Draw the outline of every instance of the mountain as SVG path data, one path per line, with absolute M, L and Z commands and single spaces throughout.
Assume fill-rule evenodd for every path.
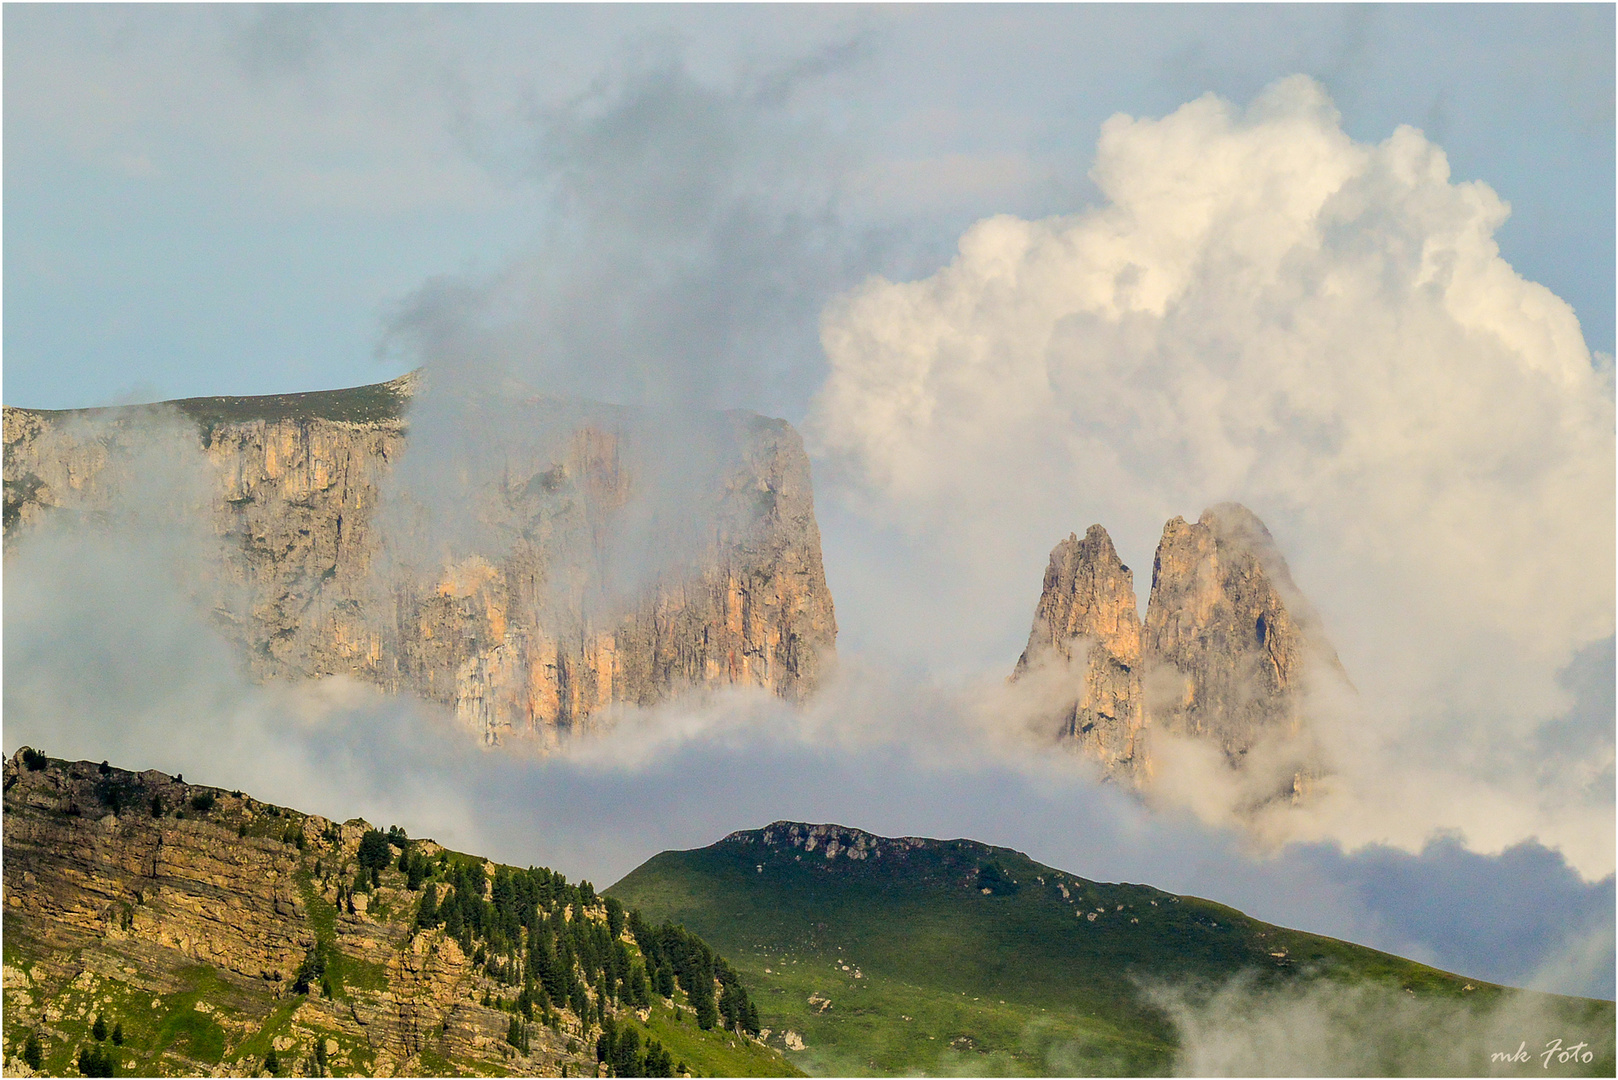
M 52 522 L 88 528 L 123 505 L 190 503 L 209 526 L 208 552 L 187 570 L 202 577 L 198 590 L 260 679 L 346 674 L 443 703 L 489 744 L 515 739 L 550 747 L 613 703 L 651 704 L 692 687 L 743 684 L 798 701 L 813 689 L 835 650 L 836 617 L 824 577 L 807 455 L 790 424 L 744 412 L 714 413 L 677 428 L 630 410 L 539 395 L 473 401 L 418 448 L 413 433 L 421 380 L 408 376 L 391 382 L 339 391 L 257 397 L 201 398 L 144 406 L 59 412 L 4 408 L 4 515 L 7 552 Z
M 1148 743 L 1153 730 L 1205 740 L 1217 747 L 1231 766 L 1241 768 L 1257 750 L 1279 760 L 1284 795 L 1297 796 L 1321 766 L 1315 759 L 1307 725 L 1311 692 L 1328 687 L 1352 690 L 1316 614 L 1294 583 L 1274 539 L 1258 517 L 1241 505 L 1227 502 L 1206 510 L 1195 524 L 1177 516 L 1166 524 L 1154 560 L 1151 592 L 1145 621 L 1138 620 L 1132 576 L 1101 525 L 1091 526 L 1082 542 L 1072 535 L 1053 549 L 1027 646 L 1013 674 L 1019 678 L 1036 666 L 1053 664 L 1069 669 L 1076 694 L 1057 733 L 1101 762 L 1114 774 L 1140 783 L 1152 774 Z
M 1077 680 L 1080 695 L 1068 707 L 1061 721 L 1060 736 L 1072 741 L 1116 772 L 1131 774 L 1145 765 L 1145 748 L 1140 743 L 1144 718 L 1141 678 L 1142 627 L 1137 613 L 1132 572 L 1120 560 L 1104 527 L 1092 525 L 1081 542 L 1074 534 L 1053 549 L 1028 641 L 1013 676 L 1025 674 L 1033 663 L 1054 659 L 1065 666 L 1083 663 Z
M 729 964 L 700 939 L 670 925 L 658 926 L 548 869 L 504 867 L 358 820 L 338 823 L 156 772 L 57 760 L 26 747 L 4 764 L 4 1054 L 7 1075 L 28 1075 L 31 1050 L 46 1074 L 219 1075 L 494 1075 L 596 1075 L 598 1050 L 628 1075 L 669 1075 L 680 1066 L 701 1075 L 797 1075 L 795 1068 L 750 1035 L 756 1010 Z
M 1586 1074 L 1613 1073 L 1613 1003 L 1516 992 L 1345 942 L 1263 923 L 1219 904 L 1139 885 L 1098 883 L 1035 862 L 1020 853 L 967 840 L 889 839 L 834 825 L 777 822 L 761 830 L 738 832 L 707 848 L 659 854 L 606 891 L 654 917 L 680 922 L 728 954 L 753 995 L 770 1042 L 813 1075 L 1132 1075 L 1171 1072 L 1184 1046 L 1165 1001 L 1180 993 L 1205 1002 L 1236 986 L 1253 999 L 1320 988 L 1372 988 L 1392 1014 L 1412 1016 L 1416 1035 L 1404 1042 L 1372 1030 L 1349 1070 L 1373 1075 L 1416 1072 L 1487 1073 L 1493 1043 L 1460 1037 L 1470 1024 L 1518 1002 L 1533 1001 L 1541 1011 L 1511 1029 L 1511 1044 L 1578 1037 L 1595 1047 Z M 1419 1025 L 1444 1021 L 1441 1039 Z

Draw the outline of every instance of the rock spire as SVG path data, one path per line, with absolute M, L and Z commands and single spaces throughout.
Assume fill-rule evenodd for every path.
M 1140 661 L 1142 640 L 1132 574 L 1119 558 L 1105 529 L 1098 524 L 1089 527 L 1082 541 L 1074 533 L 1053 548 L 1028 642 L 1014 673 L 1021 676 L 1038 663 L 1056 663 L 1068 668 L 1078 685 L 1077 695 L 1061 719 L 1061 738 L 1070 739 L 1111 768 L 1129 770 L 1136 766 L 1138 738 L 1143 721 Z
M 1149 731 L 1208 740 L 1234 769 L 1243 767 L 1249 754 L 1262 744 L 1306 746 L 1307 700 L 1313 673 L 1326 673 L 1347 683 L 1337 656 L 1321 630 L 1318 617 L 1297 588 L 1272 536 L 1255 514 L 1237 503 L 1222 503 L 1206 510 L 1194 524 L 1177 517 L 1166 523 L 1154 562 L 1151 594 L 1144 624 L 1137 619 L 1132 577 L 1117 556 L 1104 529 L 1092 525 L 1083 541 L 1072 535 L 1053 550 L 1028 643 L 1013 676 L 1022 677 L 1046 655 L 1070 664 L 1083 657 L 1073 701 L 1057 737 L 1098 759 L 1113 774 L 1139 781 L 1150 775 Z M 1317 766 L 1301 757 L 1286 772 L 1294 795 Z

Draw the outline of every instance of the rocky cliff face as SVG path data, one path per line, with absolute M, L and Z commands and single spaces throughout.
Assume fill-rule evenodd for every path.
M 1111 769 L 1129 772 L 1137 767 L 1137 745 L 1144 719 L 1141 680 L 1141 631 L 1131 570 L 1121 562 L 1104 527 L 1092 525 L 1081 542 L 1074 534 L 1053 548 L 1027 646 L 1018 661 L 1015 673 L 1019 677 L 1037 663 L 1055 663 L 1070 669 L 1078 693 L 1061 720 L 1060 737 L 1072 741 Z
M 1152 588 L 1145 623 L 1138 622 L 1132 582 L 1101 526 L 1093 526 L 1082 543 L 1072 536 L 1053 551 L 1028 646 L 1015 672 L 1021 676 L 1041 653 L 1062 660 L 1083 656 L 1072 720 L 1059 734 L 1098 759 L 1113 773 L 1139 781 L 1150 774 L 1145 732 L 1156 731 L 1208 740 L 1238 769 L 1256 747 L 1290 741 L 1301 747 L 1287 777 L 1295 795 L 1315 768 L 1301 742 L 1312 675 L 1347 680 L 1313 610 L 1296 587 L 1270 533 L 1253 513 L 1229 502 L 1206 510 L 1196 524 L 1177 517 L 1167 523 L 1154 560 Z
M 548 870 L 505 868 L 354 821 L 341 824 L 163 774 L 51 759 L 25 748 L 4 765 L 4 1052 L 7 1075 L 72 1075 L 77 1050 L 102 1047 L 113 1053 L 120 1075 L 262 1076 L 273 1051 L 284 1075 L 598 1075 L 596 1043 L 609 1021 L 621 1028 L 648 1023 L 679 1036 L 667 1048 L 735 1075 L 786 1075 L 791 1068 L 743 1030 L 700 1030 L 685 990 L 671 1000 L 646 988 L 658 965 L 640 951 L 639 917 Z M 30 1069 L 22 1056 L 30 1033 L 41 1044 L 41 1066 Z M 97 1016 L 105 1022 L 102 1041 L 92 1031 Z
M 1235 763 L 1270 734 L 1298 735 L 1303 719 L 1306 663 L 1312 658 L 1330 667 L 1339 667 L 1335 652 L 1318 629 L 1316 616 L 1296 587 L 1270 533 L 1254 514 L 1240 505 L 1228 503 L 1208 509 L 1194 525 L 1178 517 L 1167 523 L 1157 552 L 1143 646 L 1166 676 L 1150 705 L 1153 723 L 1171 732 L 1208 737 Z
M 74 515 L 102 514 L 119 500 L 178 497 L 153 475 L 178 466 L 201 466 L 201 503 L 217 545 L 209 559 L 213 605 L 261 679 L 347 673 L 444 703 L 491 744 L 516 738 L 553 745 L 613 703 L 650 704 L 692 687 L 748 684 L 797 701 L 811 691 L 834 652 L 835 617 L 821 562 L 807 458 L 797 433 L 786 422 L 740 413 L 712 417 L 725 448 L 705 481 L 675 511 L 695 535 L 678 558 L 626 560 L 613 544 L 616 532 L 636 525 L 648 461 L 636 455 L 636 416 L 604 407 L 588 411 L 539 400 L 521 417 L 539 436 L 499 432 L 500 458 L 453 495 L 462 501 L 438 512 L 459 519 L 455 544 L 430 528 L 422 543 L 419 508 L 394 482 L 400 458 L 411 451 L 406 412 L 415 388 L 408 379 L 356 390 L 269 398 L 199 399 L 152 408 L 56 413 L 5 409 L 5 522 L 8 551 L 31 532 Z M 141 467 L 155 438 L 163 469 Z M 189 450 L 175 432 L 178 416 L 192 433 Z
M 510 1017 L 488 1005 L 487 993 L 504 987 L 475 969 L 452 935 L 414 927 L 415 898 L 395 871 L 348 909 L 345 893 L 366 825 L 358 821 L 342 825 L 268 805 L 244 795 L 186 784 L 165 774 L 53 761 L 35 771 L 20 752 L 4 766 L 4 862 L 7 953 L 4 980 L 8 1074 L 16 1075 L 23 1029 L 38 1032 L 51 1056 L 45 1071 L 59 1072 L 75 1043 L 87 1044 L 92 1017 L 103 1015 L 125 1028 L 124 1067 L 139 1075 L 256 1075 L 272 1048 L 291 1071 L 312 1075 L 317 1042 L 331 1072 L 376 1075 L 432 1073 L 438 1061 L 459 1060 L 527 1075 L 556 1075 L 564 1063 L 594 1072 L 594 1055 L 579 1051 L 582 1022 L 568 1014 L 555 1030 L 536 1024 L 528 1055 L 505 1042 Z M 325 948 L 328 973 L 316 977 L 313 992 L 295 993 L 295 975 L 310 953 Z M 424 859 L 438 856 L 437 844 L 416 842 Z

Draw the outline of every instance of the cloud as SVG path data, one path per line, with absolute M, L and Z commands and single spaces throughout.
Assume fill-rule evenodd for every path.
M 777 818 L 838 821 L 891 835 L 963 836 L 1013 846 L 1074 873 L 1236 898 L 1257 916 L 1424 955 L 1453 968 L 1482 963 L 1481 933 L 1453 936 L 1429 914 L 1483 895 L 1531 896 L 1509 970 L 1530 971 L 1557 957 L 1556 987 L 1611 993 L 1610 923 L 1587 913 L 1610 899 L 1611 883 L 1580 881 L 1560 855 L 1520 843 L 1522 801 L 1498 789 L 1501 853 L 1444 876 L 1444 852 L 1422 846 L 1453 806 L 1413 814 L 1411 881 L 1432 869 L 1431 907 L 1395 904 L 1373 883 L 1400 877 L 1323 844 L 1254 850 L 1247 838 L 1169 808 L 1151 813 L 1076 758 L 1053 752 L 1037 721 L 1060 685 L 1002 682 L 1021 641 L 997 662 L 955 665 L 940 651 L 918 673 L 879 647 L 844 657 L 840 678 L 803 712 L 746 692 L 622 712 L 601 739 L 544 760 L 479 751 L 434 707 L 337 679 L 255 687 L 240 672 L 219 613 L 197 605 L 196 575 L 217 557 L 213 537 L 153 522 L 129 503 L 100 532 L 34 534 L 6 547 L 5 743 L 174 772 L 340 818 L 358 814 L 512 862 L 540 862 L 605 884 L 662 848 L 697 846 Z M 1287 326 L 1345 325 L 1319 297 L 1282 319 L 1284 275 L 1259 273 L 1280 243 L 1240 224 L 1277 200 L 1205 199 L 1203 225 L 1167 189 L 1131 211 L 1149 224 L 1165 216 L 1162 265 L 1144 263 L 1123 213 L 1073 219 L 1129 255 L 1110 279 L 1128 312 L 1043 314 L 1060 288 L 1024 301 L 1015 285 L 1039 269 L 1001 258 L 1002 276 L 955 296 L 954 311 L 983 316 L 982 342 L 1009 326 L 992 377 L 917 352 L 913 401 L 887 387 L 905 380 L 869 364 L 870 398 L 853 400 L 851 432 L 884 408 L 897 422 L 851 449 L 821 433 L 870 509 L 893 498 L 886 559 L 930 570 L 934 537 L 955 545 L 957 577 L 926 577 L 889 625 L 952 624 L 979 638 L 1007 610 L 1021 638 L 1048 543 L 1093 511 L 1142 559 L 1166 515 L 1199 510 L 1209 478 L 1255 476 L 1269 484 L 1253 502 L 1282 539 L 1302 537 L 1298 576 L 1337 630 L 1356 608 L 1327 604 L 1317 584 L 1348 555 L 1330 545 L 1330 507 L 1299 501 L 1298 421 L 1278 403 L 1265 415 L 1219 380 L 1285 370 Z M 482 475 L 539 444 L 512 436 L 540 389 L 622 401 L 679 422 L 716 405 L 805 399 L 819 375 L 813 358 L 787 350 L 760 367 L 757 354 L 809 320 L 858 245 L 835 228 L 836 183 L 792 156 L 800 133 L 766 78 L 723 92 L 658 56 L 567 108 L 537 116 L 531 145 L 547 147 L 531 177 L 552 188 L 561 223 L 518 259 L 491 275 L 441 279 L 422 289 L 399 319 L 394 343 L 433 363 L 445 393 L 410 418 L 421 489 L 439 495 L 439 467 Z M 1267 119 L 1204 100 L 1191 115 L 1241 136 L 1219 176 L 1323 158 L 1343 172 L 1392 151 L 1356 146 L 1333 130 L 1319 101 L 1281 125 L 1308 144 L 1290 156 L 1266 153 Z M 1298 375 L 1286 392 L 1340 404 L 1341 421 L 1299 428 L 1330 450 L 1368 411 L 1347 375 L 1322 390 Z M 1547 775 L 1598 784 L 1573 747 L 1601 736 L 1598 702 L 1558 731 Z M 1083 320 L 1108 342 L 1162 341 L 1119 381 L 1084 366 Z M 1007 231 L 1033 240 L 1056 226 L 1001 221 L 968 246 L 982 271 Z M 1030 377 L 1019 337 L 1045 327 L 1065 361 Z M 1268 298 L 1225 327 L 1214 317 L 1243 280 Z M 849 355 L 835 350 L 825 402 L 849 404 Z M 885 288 L 874 284 L 827 316 L 828 341 L 839 322 Z M 1168 257 L 1188 239 L 1209 249 L 1214 270 Z M 935 317 L 936 341 L 958 353 L 971 336 Z M 1443 802 L 1452 777 L 1440 771 L 1430 791 L 1405 772 L 1417 794 Z M 1340 484 L 1320 488 L 1363 508 L 1375 493 Z M 1235 344 L 1256 325 L 1261 347 L 1249 363 Z M 1109 128 L 1125 170 L 1131 125 Z M 168 459 L 158 452 L 145 468 L 160 489 Z M 1576 444 L 1586 432 L 1572 421 L 1550 435 Z M 1322 354 L 1344 363 L 1359 355 L 1339 342 Z M 1539 799 L 1547 781 L 1536 772 L 1526 798 Z M 1358 253 L 1346 224 L 1337 245 Z M 1423 198 L 1452 190 L 1433 180 Z
M 1301 988 L 1264 989 L 1241 978 L 1216 988 L 1151 987 L 1147 995 L 1173 1019 L 1181 1045 L 1175 1062 L 1177 1076 L 1387 1075 L 1506 1075 L 1552 1070 L 1564 1076 L 1612 1053 L 1612 1031 L 1605 1026 L 1580 1025 L 1548 1001 L 1515 994 L 1485 1004 L 1441 998 L 1417 998 L 1395 986 L 1367 982 L 1345 986 L 1322 980 Z M 1523 1061 L 1502 1066 L 1499 1062 L 1521 1052 Z
M 1612 753 L 1612 732 L 1581 728 L 1563 756 L 1586 763 L 1549 778 L 1523 768 L 1539 732 L 1573 704 L 1557 676 L 1585 649 L 1613 634 L 1613 382 L 1594 365 L 1571 307 L 1506 264 L 1492 238 L 1510 209 L 1482 182 L 1452 183 L 1443 151 L 1406 126 L 1375 146 L 1351 140 L 1319 85 L 1296 76 L 1274 84 L 1243 110 L 1209 94 L 1158 120 L 1114 116 L 1103 127 L 1092 176 L 1106 199 L 1096 210 L 1036 221 L 993 216 L 968 229 L 951 264 L 918 282 L 871 279 L 827 308 L 821 335 L 832 368 L 811 416 L 811 444 L 833 467 L 839 495 L 867 519 L 931 535 L 945 548 L 943 582 L 956 598 L 1032 595 L 1037 563 L 1054 538 L 1097 521 L 1109 527 L 1126 562 L 1144 563 L 1165 520 L 1231 498 L 1254 508 L 1276 536 L 1362 694 L 1357 715 L 1318 731 L 1340 774 L 1298 834 L 1418 848 L 1437 829 L 1454 829 L 1487 852 L 1533 837 L 1561 848 L 1592 877 L 1612 872 L 1613 806 L 1601 772 Z
M 342 820 L 358 816 L 508 862 L 546 865 L 605 885 L 660 850 L 704 846 L 731 831 L 783 819 L 838 822 L 887 835 L 966 837 L 1023 850 L 1042 862 L 1094 879 L 1143 882 L 1236 904 L 1257 917 L 1397 951 L 1477 977 L 1531 982 L 1565 992 L 1612 995 L 1612 880 L 1585 884 L 1558 854 L 1530 845 L 1490 858 L 1445 843 L 1413 856 L 1374 847 L 1351 857 L 1326 844 L 1257 851 L 1244 836 L 1171 811 L 1150 811 L 1117 785 L 1102 785 L 1083 757 L 1052 752 L 1047 730 L 1008 740 L 999 720 L 1006 715 L 1036 717 L 1063 688 L 1033 679 L 1010 685 L 997 676 L 961 684 L 847 657 L 826 689 L 800 711 L 758 692 L 727 692 L 619 712 L 601 735 L 544 758 L 482 749 L 437 705 L 383 693 L 344 677 L 254 685 L 198 575 L 218 556 L 215 537 L 184 525 L 206 518 L 185 510 L 201 494 L 181 453 L 130 453 L 146 484 L 179 493 L 172 501 L 109 496 L 89 521 L 61 517 L 7 542 L 3 738 L 8 754 L 27 743 L 58 755 L 161 770 Z
M 444 276 L 427 282 L 397 309 L 379 351 L 427 371 L 411 408 L 409 445 L 387 484 L 391 536 L 415 563 L 472 552 L 498 559 L 518 535 L 544 528 L 513 513 L 521 486 L 567 458 L 567 446 L 582 425 L 613 438 L 613 479 L 623 478 L 622 504 L 595 522 L 591 536 L 551 535 L 544 553 L 556 582 L 578 577 L 556 567 L 580 567 L 593 587 L 622 596 L 688 565 L 720 535 L 735 536 L 721 499 L 751 451 L 742 421 L 720 410 L 801 411 L 820 376 L 814 329 L 823 302 L 854 279 L 846 272 L 861 241 L 837 217 L 841 144 L 793 109 L 802 86 L 858 61 L 858 45 L 822 50 L 801 61 L 765 66 L 721 85 L 694 76 L 670 40 L 646 39 L 585 92 L 561 104 L 531 107 L 524 150 L 508 155 L 545 209 L 545 226 L 492 273 Z
M 859 238 L 847 235 L 836 215 L 844 149 L 821 126 L 794 113 L 789 86 L 819 70 L 764 71 L 725 88 L 697 79 L 671 47 L 652 42 L 580 96 L 558 106 L 532 107 L 526 152 L 514 155 L 547 208 L 546 225 L 514 258 L 490 274 L 445 277 L 427 283 L 401 306 L 382 348 L 490 389 L 512 381 L 554 394 L 671 411 L 734 407 L 799 412 L 820 375 L 813 330 L 821 305 L 847 283 Z

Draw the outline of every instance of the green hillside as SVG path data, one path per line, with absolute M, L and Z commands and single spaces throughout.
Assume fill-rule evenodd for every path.
M 553 870 L 500 865 L 357 820 L 339 823 L 161 773 L 55 759 L 25 746 L 4 765 L 4 1024 L 0 1034 L 6 1075 L 492 1075 L 799 1076 L 798 1070 L 757 1038 L 757 1010 L 725 957 L 683 928 L 651 921 Z
M 1240 974 L 1257 995 L 1303 987 L 1376 986 L 1395 1009 L 1439 1007 L 1452 1036 L 1510 999 L 1533 998 L 1549 1026 L 1519 1031 L 1531 1048 L 1552 1037 L 1588 1039 L 1596 1049 L 1589 1064 L 1550 1066 L 1557 1075 L 1613 1073 L 1613 1004 L 1511 991 L 1345 942 L 1266 924 L 1225 906 L 1137 885 L 1096 883 L 1038 864 L 1019 853 L 970 841 L 890 840 L 834 826 L 777 823 L 763 830 L 737 833 L 708 848 L 659 854 L 606 892 L 654 918 L 680 922 L 729 956 L 755 1000 L 770 1043 L 812 1074 L 1126 1075 L 1163 1073 L 1175 1068 L 1176 1031 L 1168 1016 L 1148 999 L 1155 989 L 1202 999 Z M 1443 1071 L 1454 1054 L 1436 1059 L 1389 1038 L 1365 1049 L 1364 1072 Z M 1475 1038 L 1454 1071 L 1523 1075 L 1529 1065 L 1491 1066 L 1492 1043 Z

